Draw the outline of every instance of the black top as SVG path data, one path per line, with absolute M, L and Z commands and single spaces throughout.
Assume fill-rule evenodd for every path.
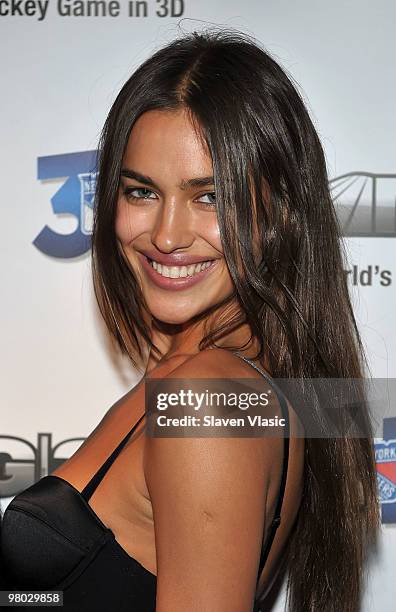
M 4 574 L 0 580 L 0 589 L 43 590 L 63 590 L 63 610 L 106 612 L 110 610 L 130 612 L 155 612 L 156 588 L 156 576 L 128 554 L 116 540 L 113 532 L 101 520 L 87 502 L 116 458 L 145 415 L 143 414 L 80 493 L 75 487 L 63 478 L 51 474 L 44 477 L 14 497 L 6 508 L 1 526 L 0 566 Z M 286 422 L 284 438 L 284 452 L 282 474 L 275 514 L 262 550 L 259 567 L 258 579 L 263 568 L 279 523 L 287 473 L 289 449 L 289 425 L 287 404 L 281 391 L 266 373 L 245 357 L 235 353 L 262 374 L 278 393 L 282 414 Z

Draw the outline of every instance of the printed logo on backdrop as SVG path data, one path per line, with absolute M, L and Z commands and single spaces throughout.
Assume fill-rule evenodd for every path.
M 396 237 L 396 174 L 390 174 L 363 172 L 351 172 L 334 178 L 329 181 L 330 188 L 344 237 Z
M 388 418 L 383 420 L 383 439 L 379 441 L 375 444 L 375 454 L 377 470 L 377 478 L 379 497 L 381 503 L 382 519 L 382 523 L 396 523 L 396 418 Z
M 63 181 L 61 185 L 51 199 L 51 204 L 54 215 L 54 224 L 46 225 L 34 239 L 33 244 L 42 252 L 53 257 L 62 258 L 73 258 L 84 254 L 90 249 L 93 215 L 93 202 L 97 175 L 96 168 L 96 151 L 87 151 L 38 158 L 38 179 L 44 181 Z M 73 216 L 77 223 L 75 230 L 71 233 L 66 234 L 57 229 L 56 215 L 66 215 Z
M 52 472 L 71 456 L 86 438 L 80 437 L 65 439 L 52 446 L 52 433 L 38 433 L 36 445 L 21 437 L 6 435 L 0 435 L 0 498 L 13 497 L 33 484 L 41 478 Z

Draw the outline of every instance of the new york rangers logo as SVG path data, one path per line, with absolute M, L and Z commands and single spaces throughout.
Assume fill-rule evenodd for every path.
M 396 440 L 390 440 L 387 442 L 383 442 L 376 444 L 375 452 L 377 467 L 377 476 L 380 499 L 381 503 L 396 503 Z
M 91 172 L 87 173 L 81 173 L 77 175 L 80 181 L 81 189 L 81 198 L 80 221 L 81 232 L 87 235 L 91 235 L 92 231 L 93 218 L 94 198 L 97 178 L 98 172 Z
M 378 441 L 375 445 L 375 453 L 377 473 L 378 492 L 382 510 L 382 523 L 396 523 L 396 418 L 384 419 L 384 426 L 383 440 Z

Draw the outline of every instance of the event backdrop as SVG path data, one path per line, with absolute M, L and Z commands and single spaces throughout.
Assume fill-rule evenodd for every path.
M 152 0 L 142 1 L 0 0 L 0 51 L 1 73 L 0 156 L 2 228 L 0 245 L 2 274 L 1 322 L 2 334 L 0 457 L 0 493 L 3 510 L 12 497 L 69 457 L 96 425 L 108 408 L 139 380 L 126 360 L 113 354 L 94 301 L 90 275 L 89 249 L 95 176 L 92 164 L 102 123 L 122 83 L 151 52 L 180 33 L 212 24 L 236 27 L 258 38 L 298 82 L 325 149 L 331 187 L 337 202 L 348 254 L 346 266 L 358 324 L 369 356 L 372 377 L 396 378 L 395 292 L 394 288 L 396 232 L 395 102 L 396 4 L 390 0 L 335 0 L 331 3 L 317 0 Z M 372 565 L 362 608 L 363 612 L 393 609 L 396 592 L 394 573 L 396 561 L 396 419 L 386 417 L 377 447 L 379 492 L 381 496 L 383 525 L 379 558 Z M 283 610 L 284 594 L 282 590 L 273 610 Z

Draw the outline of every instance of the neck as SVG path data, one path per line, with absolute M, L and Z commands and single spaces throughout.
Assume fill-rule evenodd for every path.
M 165 364 L 172 359 L 185 356 L 186 358 L 200 352 L 199 343 L 212 327 L 208 326 L 208 320 L 205 319 L 192 324 L 171 325 L 157 321 L 152 321 L 151 330 L 151 336 L 153 341 L 160 350 L 163 356 L 160 358 L 155 357 L 151 351 L 148 359 L 146 372 L 150 371 L 156 366 Z M 246 323 L 241 323 L 239 326 L 215 341 L 214 347 L 223 348 L 229 348 L 233 350 L 238 350 L 247 357 L 254 355 L 258 350 L 258 343 L 256 339 L 251 337 L 251 331 L 250 326 Z

